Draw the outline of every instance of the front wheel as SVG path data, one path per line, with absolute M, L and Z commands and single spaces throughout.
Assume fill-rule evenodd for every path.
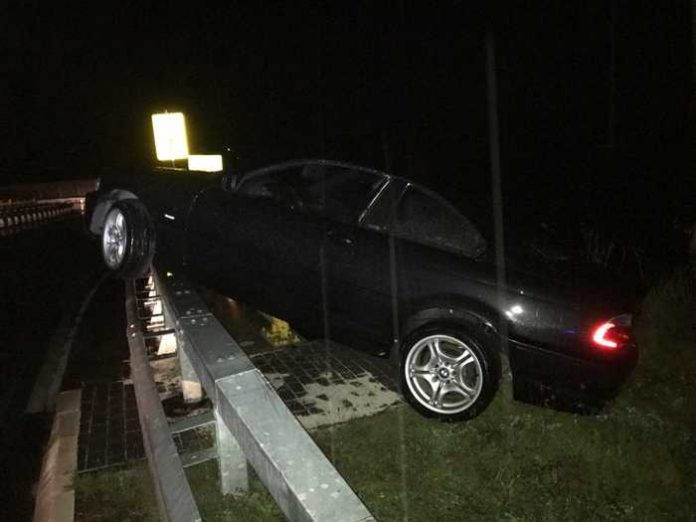
M 132 279 L 142 277 L 149 271 L 155 248 L 155 235 L 151 220 L 144 205 L 140 201 L 133 199 L 119 201 L 115 202 L 105 217 L 102 235 L 102 257 L 107 267 L 121 277 L 125 279 Z
M 482 341 L 482 336 L 475 335 L 462 327 L 446 325 L 432 325 L 417 330 L 405 341 L 402 353 L 400 371 L 401 390 L 406 400 L 421 414 L 447 421 L 458 421 L 470 419 L 482 413 L 493 398 L 498 388 L 500 372 L 500 359 L 498 354 L 489 344 Z

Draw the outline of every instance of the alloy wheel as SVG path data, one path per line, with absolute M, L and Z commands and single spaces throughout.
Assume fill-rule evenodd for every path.
M 126 221 L 122 212 L 118 209 L 113 209 L 107 216 L 104 226 L 104 230 L 102 238 L 102 250 L 104 259 L 108 267 L 113 270 L 118 269 L 121 265 L 126 255 L 127 237 Z
M 408 354 L 404 365 L 405 379 L 409 389 L 414 398 L 427 409 L 440 414 L 451 415 L 460 413 L 475 403 L 481 392 L 483 381 L 483 373 L 477 353 L 463 341 L 450 335 L 436 334 L 421 338 L 413 345 Z

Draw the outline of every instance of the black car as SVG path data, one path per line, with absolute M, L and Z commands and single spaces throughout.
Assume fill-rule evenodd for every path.
M 422 414 L 450 420 L 470 419 L 485 409 L 498 389 L 502 356 L 507 356 L 516 393 L 534 388 L 594 403 L 612 398 L 636 362 L 637 351 L 630 334 L 631 318 L 622 302 L 613 298 L 607 286 L 582 279 L 547 263 L 542 271 L 530 269 L 528 263 L 508 263 L 504 281 L 499 281 L 488 245 L 475 226 L 442 197 L 406 179 L 350 164 L 321 160 L 282 163 L 240 176 L 220 176 L 167 169 L 145 172 L 115 187 L 105 186 L 88 197 L 88 227 L 101 238 L 106 266 L 126 277 L 137 277 L 146 272 L 152 261 L 164 268 L 183 271 L 192 280 L 287 320 L 302 333 L 331 338 L 390 358 L 399 365 L 403 396 Z

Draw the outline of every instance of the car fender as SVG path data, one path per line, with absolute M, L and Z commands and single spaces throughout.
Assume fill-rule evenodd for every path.
M 439 298 L 433 298 L 410 307 L 414 312 L 410 313 L 402 324 L 400 339 L 394 346 L 396 352 L 400 352 L 402 341 L 414 330 L 431 323 L 452 323 L 475 328 L 487 335 L 498 337 L 501 323 L 500 314 L 486 306 L 473 300 L 451 297 L 443 297 Z
M 104 222 L 109 211 L 114 203 L 121 200 L 132 199 L 138 199 L 136 195 L 129 191 L 121 189 L 114 189 L 97 196 L 96 202 L 91 212 L 88 210 L 89 231 L 93 234 L 99 236 L 102 232 Z

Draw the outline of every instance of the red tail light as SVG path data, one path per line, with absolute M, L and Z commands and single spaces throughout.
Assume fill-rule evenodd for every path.
M 592 331 L 591 339 L 594 345 L 602 349 L 609 350 L 617 349 L 629 342 L 630 336 L 631 316 L 627 314 L 616 317 L 595 327 Z

